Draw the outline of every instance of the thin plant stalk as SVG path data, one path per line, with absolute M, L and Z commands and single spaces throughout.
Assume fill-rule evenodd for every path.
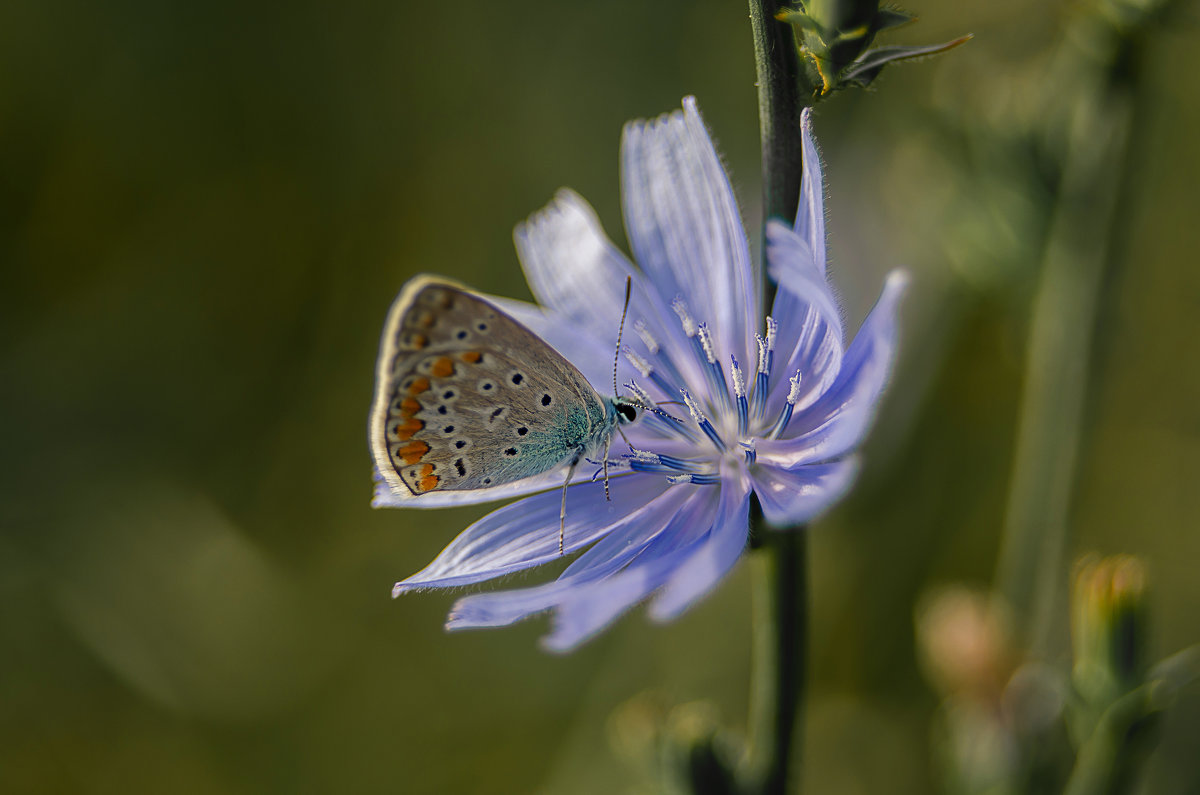
M 1053 72 L 1061 76 L 1072 102 L 1046 115 L 1061 149 L 1061 177 L 1043 252 L 1041 280 L 1034 300 L 1015 454 L 996 583 L 1026 630 L 1028 648 L 1039 656 L 1056 653 L 1051 642 L 1062 635 L 1065 594 L 1065 565 L 1071 520 L 1070 509 L 1083 433 L 1098 304 L 1119 232 L 1119 205 L 1129 170 L 1130 144 L 1135 118 L 1131 42 L 1128 35 L 1095 14 L 1077 19 L 1060 52 Z
M 747 751 L 738 772 L 743 791 L 757 795 L 778 795 L 788 790 L 799 743 L 797 733 L 803 699 L 807 612 L 806 538 L 802 527 L 776 531 L 767 528 L 756 505 L 752 515 L 752 539 L 759 545 L 752 556 L 752 572 L 754 580 L 751 705 Z M 802 169 L 801 113 L 804 106 L 800 97 L 799 66 L 790 28 L 774 19 L 781 5 L 773 0 L 750 0 L 749 6 L 756 59 L 763 171 L 764 221 L 775 216 L 793 222 L 798 208 Z M 768 283 L 765 306 L 770 306 L 774 291 Z

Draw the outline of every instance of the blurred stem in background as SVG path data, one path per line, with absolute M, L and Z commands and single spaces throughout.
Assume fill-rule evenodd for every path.
M 1064 637 L 1065 564 L 1072 495 L 1090 380 L 1089 370 L 1100 290 L 1114 264 L 1113 249 L 1122 228 L 1118 221 L 1118 202 L 1128 178 L 1141 70 L 1140 53 L 1158 18 L 1174 3 L 1170 0 L 1096 0 L 1071 20 L 1050 66 L 1034 128 L 1029 131 L 1045 151 L 1057 171 L 1047 233 L 1043 243 L 1039 285 L 1034 299 L 1015 456 L 995 585 L 1014 610 L 1017 629 L 1023 633 L 1027 650 L 1045 659 L 1055 639 Z
M 1016 187 L 1038 210 L 1015 235 L 1035 241 L 1031 258 L 1037 261 L 1015 453 L 993 595 L 985 596 L 938 595 L 918 610 L 918 631 L 930 680 L 945 697 L 938 718 L 945 788 L 956 795 L 1021 792 L 1078 795 L 1130 792 L 1141 782 L 1160 714 L 1177 692 L 1200 673 L 1195 648 L 1150 667 L 1146 662 L 1145 570 L 1138 558 L 1084 558 L 1069 589 L 1066 568 L 1077 461 L 1083 446 L 1090 389 L 1096 381 L 1090 367 L 1102 294 L 1120 264 L 1132 162 L 1142 146 L 1137 137 L 1139 103 L 1145 95 L 1142 56 L 1174 0 L 1093 0 L 1075 11 L 1048 62 L 1031 68 L 1032 88 L 999 129 L 987 129 L 967 143 L 976 150 L 1008 152 L 1009 175 L 976 170 L 973 181 L 981 207 L 1003 206 L 1003 195 Z M 1067 613 L 1071 616 L 1072 668 L 1069 676 L 1057 663 L 1067 651 Z M 1018 156 L 1033 151 L 1036 167 L 1022 169 Z

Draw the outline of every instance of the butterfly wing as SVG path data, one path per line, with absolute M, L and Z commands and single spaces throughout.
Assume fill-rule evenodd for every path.
M 536 335 L 483 298 L 461 286 L 435 277 L 419 276 L 409 282 L 391 307 L 382 340 L 369 436 L 377 469 L 392 494 L 405 500 L 430 492 L 489 489 L 548 471 L 601 442 L 611 433 L 612 421 L 603 401 L 578 370 Z

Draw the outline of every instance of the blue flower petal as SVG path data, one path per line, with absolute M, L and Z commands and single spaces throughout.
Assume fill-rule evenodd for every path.
M 882 294 L 845 354 L 838 376 L 830 388 L 812 405 L 792 418 L 784 439 L 758 443 L 756 451 L 761 461 L 765 458 L 777 464 L 788 466 L 838 457 L 852 449 L 862 440 L 874 416 L 880 394 L 887 382 L 895 356 L 896 340 L 896 311 L 908 281 L 905 272 L 895 270 L 887 279 Z
M 526 498 L 494 511 L 466 529 L 423 570 L 396 584 L 392 595 L 425 588 L 458 586 L 478 582 L 559 559 L 558 544 L 561 493 L 557 490 Z M 636 475 L 626 475 L 610 479 L 611 501 L 605 501 L 603 482 L 587 482 L 572 485 L 568 490 L 565 529 L 565 552 L 571 552 L 593 542 L 605 534 L 629 513 L 648 503 L 669 487 L 663 479 Z
M 822 276 L 827 272 L 826 252 L 824 198 L 824 189 L 821 160 L 811 129 L 812 108 L 804 108 L 801 121 L 803 164 L 800 201 L 794 229 L 806 243 Z
M 723 478 L 720 488 L 720 501 L 715 522 L 706 541 L 673 571 L 664 589 L 649 607 L 650 616 L 657 621 L 667 621 L 676 617 L 716 586 L 739 558 L 748 540 L 749 497 L 750 488 L 744 473 L 740 472 Z
M 681 486 L 668 489 L 654 499 L 623 517 L 609 528 L 606 535 L 575 561 L 553 582 L 529 588 L 472 595 L 459 600 L 453 607 L 447 622 L 447 630 L 507 625 L 552 608 L 577 589 L 615 574 L 643 552 L 658 535 L 682 514 L 689 513 L 682 508 L 699 487 Z
M 513 236 L 530 288 L 540 304 L 547 309 L 548 322 L 529 326 L 577 365 L 596 389 L 606 392 L 610 389 L 613 353 L 623 308 L 627 276 L 633 279 L 627 328 L 640 321 L 672 359 L 690 359 L 693 349 L 668 306 L 673 294 L 662 298 L 652 283 L 629 263 L 605 235 L 591 207 L 576 193 L 563 189 L 548 206 L 517 227 Z M 605 350 L 605 357 L 587 357 L 582 363 L 571 357 L 581 337 Z M 650 353 L 640 336 L 628 333 L 623 341 L 645 359 Z M 606 365 L 592 372 L 591 364 L 595 358 L 607 358 Z
M 646 122 L 632 122 L 625 127 L 622 146 L 623 195 L 626 227 L 635 257 L 667 303 L 682 295 L 695 322 L 708 324 L 723 359 L 731 354 L 747 362 L 755 330 L 748 325 L 760 318 L 760 270 L 751 266 L 750 253 L 732 189 L 694 101 L 690 96 L 683 101 L 683 110 Z
M 772 466 L 758 466 L 753 473 L 754 488 L 767 521 L 777 527 L 790 527 L 809 522 L 842 497 L 850 487 L 858 468 L 856 458 L 848 458 L 838 461 L 820 464 L 800 465 L 790 469 Z
M 779 285 L 771 314 L 778 324 L 777 354 L 772 374 L 768 413 L 773 415 L 781 411 L 789 391 L 788 380 L 799 371 L 801 375 L 801 392 L 796 408 L 803 408 L 828 389 L 836 378 L 842 362 L 844 333 L 838 303 L 808 245 L 799 235 L 777 220 L 771 220 L 767 227 L 767 257 L 771 278 Z
M 543 639 L 543 647 L 560 652 L 568 651 L 594 635 L 666 582 L 684 561 L 693 555 L 707 543 L 710 529 L 718 514 L 718 500 L 714 488 L 701 488 L 692 494 L 670 521 L 625 569 L 598 582 L 572 590 L 561 602 L 554 615 L 552 632 Z

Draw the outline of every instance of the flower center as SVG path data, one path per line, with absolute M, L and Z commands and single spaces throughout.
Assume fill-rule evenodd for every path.
M 633 325 L 649 353 L 648 359 L 627 347 L 621 349 L 626 359 L 665 399 L 657 402 L 636 380 L 624 385 L 647 410 L 644 421 L 652 424 L 676 448 L 682 440 L 689 455 L 675 455 L 635 449 L 625 457 L 632 471 L 665 473 L 672 483 L 718 484 L 722 465 L 749 466 L 755 462 L 755 439 L 776 439 L 788 425 L 799 395 L 800 373 L 793 375 L 783 408 L 776 417 L 766 417 L 778 324 L 767 316 L 765 334 L 756 334 L 757 364 L 753 381 L 748 390 L 745 374 L 735 355 L 730 354 L 730 369 L 727 377 L 707 323 L 696 323 L 681 296 L 671 303 L 700 366 L 704 381 L 689 386 L 679 373 L 683 371 L 641 321 Z M 686 409 L 686 419 L 664 408 L 680 404 Z

